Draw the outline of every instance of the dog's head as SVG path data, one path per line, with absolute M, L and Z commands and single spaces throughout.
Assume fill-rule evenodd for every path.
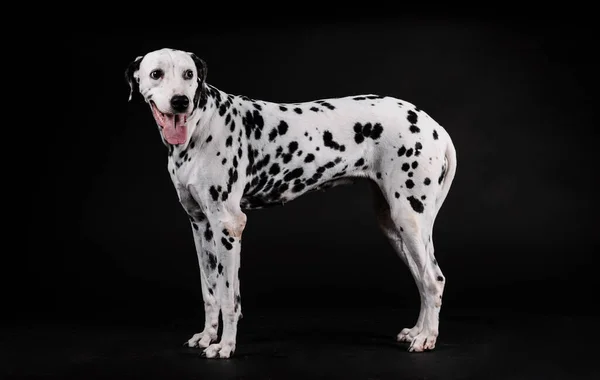
M 204 92 L 207 69 L 205 62 L 192 53 L 170 49 L 160 49 L 138 57 L 129 64 L 125 75 L 130 87 L 130 101 L 134 92 L 139 92 L 150 106 L 154 117 L 161 130 L 164 138 L 169 144 L 176 145 L 186 143 L 189 131 L 187 124 L 188 119 L 196 109 L 202 97 L 206 96 Z

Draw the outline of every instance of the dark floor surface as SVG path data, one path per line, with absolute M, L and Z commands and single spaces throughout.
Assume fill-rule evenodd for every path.
M 505 379 L 600 379 L 598 317 L 548 316 L 515 312 L 507 313 L 454 311 L 442 315 L 439 340 L 435 351 L 427 353 L 407 353 L 408 345 L 394 342 L 395 335 L 415 317 L 414 311 L 377 309 L 372 311 L 360 310 L 297 311 L 288 309 L 272 311 L 264 310 L 245 311 L 244 318 L 240 321 L 237 350 L 233 358 L 225 360 L 212 360 L 202 357 L 199 350 L 183 347 L 182 343 L 199 330 L 203 320 L 134 323 L 34 323 L 6 324 L 1 328 L 0 345 L 0 378 L 115 379 L 131 378 L 200 379 Z

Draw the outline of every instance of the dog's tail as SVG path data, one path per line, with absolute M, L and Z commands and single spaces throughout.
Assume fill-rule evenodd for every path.
M 448 133 L 446 139 L 447 143 L 444 160 L 444 163 L 442 167 L 442 172 L 439 178 L 435 179 L 441 184 L 441 191 L 438 196 L 436 200 L 436 206 L 437 212 L 442 206 L 448 194 L 454 179 L 456 173 L 457 165 L 457 159 L 456 150 L 454 146 L 453 142 Z

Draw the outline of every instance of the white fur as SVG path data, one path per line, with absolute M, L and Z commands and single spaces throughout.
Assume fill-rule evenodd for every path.
M 246 221 L 245 209 L 262 207 L 256 199 L 273 204 L 284 204 L 309 191 L 352 182 L 357 178 L 369 178 L 373 184 L 380 226 L 397 253 L 409 268 L 421 295 L 421 309 L 415 326 L 401 331 L 396 339 L 410 343 L 409 350 L 418 352 L 434 348 L 438 334 L 438 320 L 445 281 L 434 257 L 432 230 L 436 216 L 449 191 L 456 169 L 456 154 L 450 136 L 436 121 L 410 103 L 396 98 L 364 95 L 314 101 L 292 104 L 282 104 L 230 95 L 202 82 L 201 87 L 208 95 L 205 105 L 187 112 L 188 135 L 185 144 L 171 146 L 163 139 L 170 151 L 167 166 L 181 203 L 190 217 L 199 261 L 205 310 L 205 328 L 187 342 L 190 347 L 203 347 L 207 357 L 229 357 L 235 349 L 238 318 L 241 314 L 239 278 L 241 239 Z M 169 101 L 172 96 L 184 94 L 192 100 L 199 85 L 197 80 L 183 80 L 180 73 L 191 68 L 197 76 L 200 71 L 188 52 L 163 49 L 144 55 L 133 75 L 145 100 L 152 100 L 162 112 L 169 112 Z M 254 165 L 269 156 L 268 164 L 256 173 L 247 173 L 250 152 L 258 151 Z M 257 113 L 262 120 L 262 129 L 258 137 L 256 123 L 249 136 L 244 122 Z M 288 184 L 288 190 L 278 192 L 276 199 L 268 199 L 265 189 L 279 182 Z M 253 197 L 253 179 L 263 177 L 263 192 Z M 166 74 L 159 82 L 150 78 L 148 74 L 159 66 Z M 223 334 L 216 344 L 219 312 L 223 315 Z M 229 99 L 231 103 L 224 113 L 218 108 Z M 410 131 L 414 119 L 418 132 Z M 219 188 L 218 199 L 214 200 L 214 190 Z M 233 171 L 237 171 L 235 183 L 231 181 Z M 380 133 L 374 133 L 378 125 L 382 127 Z M 324 146 L 330 135 L 333 142 Z M 418 157 L 415 147 L 421 144 Z M 291 178 L 301 170 L 299 178 Z M 231 120 L 236 124 L 232 133 Z M 282 120 L 288 128 L 280 127 Z M 418 212 L 420 201 L 423 211 Z

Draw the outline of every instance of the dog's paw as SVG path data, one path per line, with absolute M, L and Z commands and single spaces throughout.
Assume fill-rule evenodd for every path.
M 217 344 L 212 344 L 205 349 L 202 353 L 208 358 L 229 358 L 233 353 L 235 349 L 235 344 L 231 343 L 215 343 Z
M 194 334 L 193 337 L 186 342 L 187 346 L 192 348 L 196 347 L 200 348 L 204 348 L 208 347 L 213 340 L 217 337 L 213 337 L 209 334 L 205 332 L 201 332 L 201 333 Z
M 410 352 L 422 352 L 434 349 L 437 339 L 437 335 L 427 333 L 424 331 L 415 336 L 412 340 L 410 346 L 408 350 Z
M 400 342 L 406 342 L 411 343 L 415 336 L 417 336 L 420 332 L 420 328 L 419 330 L 416 326 L 412 328 L 404 328 L 397 336 L 397 341 Z

